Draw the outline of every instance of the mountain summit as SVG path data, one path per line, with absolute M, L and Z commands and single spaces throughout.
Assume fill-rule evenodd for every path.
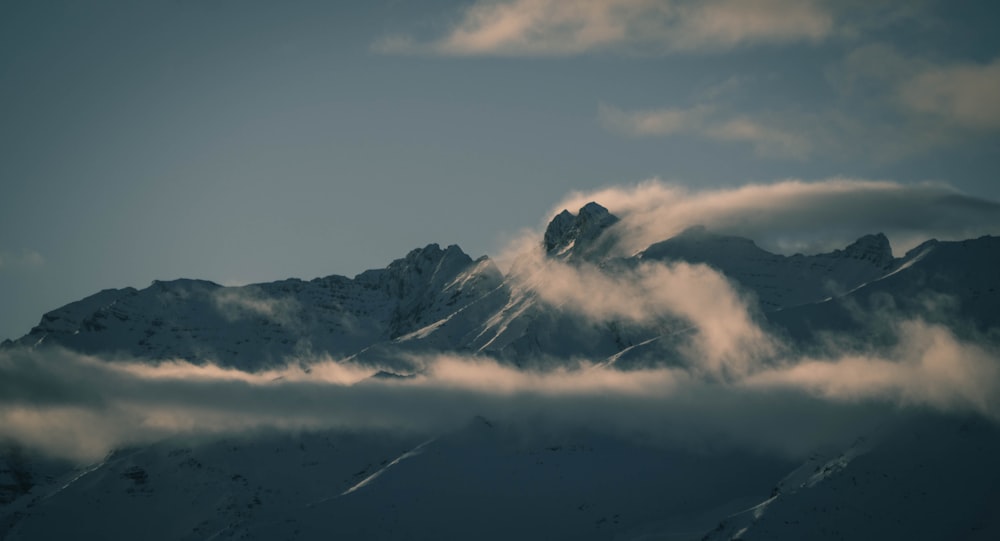
M 619 222 L 619 218 L 609 212 L 606 208 L 595 202 L 590 202 L 580 208 L 576 216 L 565 209 L 551 220 L 544 234 L 543 245 L 547 254 L 551 256 L 578 257 L 585 257 L 597 251 L 600 245 L 598 241 L 609 228 Z

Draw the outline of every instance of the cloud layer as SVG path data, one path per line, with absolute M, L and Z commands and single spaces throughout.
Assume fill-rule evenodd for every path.
M 747 359 L 742 372 L 724 380 L 714 376 L 723 368 L 706 363 L 692 367 L 622 371 L 586 361 L 546 371 L 525 371 L 482 357 L 434 355 L 414 359 L 424 370 L 410 379 L 369 378 L 375 370 L 316 358 L 261 374 L 176 361 L 153 366 L 142 361 L 109 361 L 60 350 L 17 350 L 0 352 L 0 438 L 56 456 L 83 461 L 96 460 L 114 448 L 151 442 L 172 436 L 207 437 L 259 430 L 388 429 L 430 434 L 456 429 L 478 415 L 509 423 L 540 423 L 551 430 L 584 428 L 668 444 L 749 446 L 765 451 L 797 455 L 856 435 L 900 406 L 930 407 L 946 411 L 977 412 L 1000 420 L 1000 360 L 996 351 L 959 341 L 946 329 L 915 320 L 898 323 L 899 344 L 883 351 L 837 352 L 821 357 L 780 356 L 767 361 Z

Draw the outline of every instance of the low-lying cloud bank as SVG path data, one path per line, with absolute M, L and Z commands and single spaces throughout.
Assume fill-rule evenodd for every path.
M 959 341 L 945 328 L 916 320 L 898 324 L 899 344 L 883 351 L 836 353 L 821 357 L 783 357 L 745 365 L 742 372 L 724 379 L 713 377 L 713 367 L 669 368 L 623 371 L 591 362 L 545 371 L 525 371 L 482 357 L 435 355 L 416 359 L 424 370 L 410 378 L 372 378 L 375 368 L 342 364 L 329 359 L 299 360 L 282 369 L 256 373 L 176 361 L 152 365 L 142 361 L 109 361 L 57 349 L 13 350 L 0 353 L 0 438 L 53 455 L 83 461 L 96 460 L 114 448 L 151 442 L 171 436 L 210 436 L 259 430 L 388 429 L 432 434 L 461 427 L 476 415 L 507 422 L 531 423 L 551 429 L 590 429 L 656 442 L 700 446 L 737 445 L 795 456 L 854 436 L 899 407 L 931 408 L 944 411 L 975 412 L 1000 421 L 1000 354 L 985 347 Z
M 789 180 L 767 184 L 752 184 L 739 187 L 696 191 L 655 179 L 631 186 L 617 186 L 593 191 L 572 193 L 553 209 L 552 215 L 565 208 L 574 212 L 589 201 L 597 201 L 622 219 L 615 227 L 620 233 L 622 255 L 629 255 L 675 235 L 693 225 L 703 225 L 715 231 L 751 238 L 764 248 L 781 253 L 814 253 L 841 248 L 865 234 L 884 232 L 889 238 L 897 256 L 930 238 L 957 240 L 1000 233 L 1000 203 L 966 195 L 944 184 L 926 184 L 908 185 L 887 181 L 834 178 L 815 182 Z

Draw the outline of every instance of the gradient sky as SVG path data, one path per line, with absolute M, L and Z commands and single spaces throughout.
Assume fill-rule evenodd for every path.
M 678 0 L 324 1 L 225 0 L 93 1 L 0 0 L 0 338 L 21 336 L 47 311 L 107 287 L 146 287 L 152 280 L 194 276 L 227 284 L 361 272 L 429 243 L 458 244 L 474 256 L 497 251 L 523 227 L 535 227 L 566 193 L 658 177 L 698 191 L 793 178 L 809 181 L 838 176 L 913 184 L 938 181 L 976 198 L 1000 200 L 1000 34 L 994 31 L 1000 12 L 994 2 L 723 0 L 693 3 Z

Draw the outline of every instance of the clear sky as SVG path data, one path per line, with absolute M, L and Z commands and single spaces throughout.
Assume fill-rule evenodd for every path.
M 838 176 L 913 184 L 938 181 L 976 198 L 1000 200 L 1000 33 L 995 32 L 1000 10 L 995 2 L 746 0 L 528 0 L 409 2 L 394 0 L 335 1 L 251 0 L 88 1 L 0 0 L 0 338 L 21 336 L 47 311 L 107 287 L 146 287 L 153 279 L 202 278 L 230 284 L 353 273 L 383 265 L 425 243 L 458 244 L 473 256 L 495 252 L 523 227 L 536 227 L 567 193 L 660 178 L 697 191 L 793 178 L 811 181 Z

